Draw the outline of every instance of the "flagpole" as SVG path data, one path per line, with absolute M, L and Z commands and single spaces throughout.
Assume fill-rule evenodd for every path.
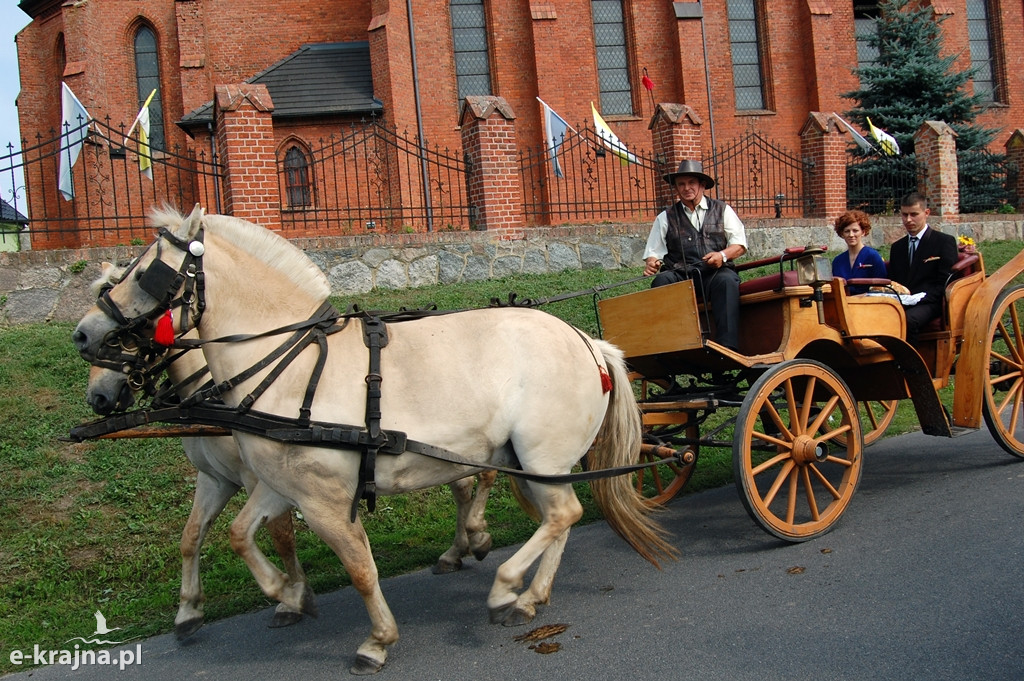
M 555 110 L 551 107 L 543 100 L 538 96 L 536 98 L 538 102 L 539 102 L 545 107 L 553 111 Z M 574 128 L 566 121 L 566 127 L 579 135 L 579 131 Z M 562 120 L 564 121 L 564 117 Z
M 145 102 L 140 109 L 131 126 L 125 136 L 122 146 L 126 146 L 129 138 L 134 131 L 140 120 L 143 111 L 148 107 L 156 93 L 156 88 L 154 88 L 145 101 Z

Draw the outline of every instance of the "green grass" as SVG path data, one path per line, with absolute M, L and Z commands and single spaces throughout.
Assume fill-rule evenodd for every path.
M 6 613 L 0 620 L 0 674 L 24 668 L 8 664 L 11 649 L 58 648 L 71 637 L 90 632 L 97 607 L 129 637 L 146 636 L 172 630 L 180 583 L 179 537 L 190 508 L 196 477 L 177 440 L 112 440 L 74 444 L 60 440 L 72 426 L 93 418 L 84 400 L 88 369 L 70 346 L 71 324 L 37 324 L 0 329 L 0 550 L 0 599 Z M 449 545 L 454 527 L 454 503 L 447 487 L 379 500 L 377 512 L 363 516 L 382 577 L 430 566 Z M 434 304 L 443 309 L 479 307 L 515 291 L 519 298 L 540 298 L 622 282 L 639 274 L 639 268 L 614 271 L 592 270 L 391 292 L 383 291 L 335 301 L 340 311 L 355 302 L 365 309 L 416 308 Z M 239 495 L 213 527 L 200 558 L 208 621 L 270 605 L 227 543 L 227 526 L 245 500 Z M 326 592 L 349 584 L 338 559 L 299 521 L 297 538 L 300 558 L 316 592 Z M 487 511 L 496 546 L 525 541 L 535 526 L 517 507 L 504 477 L 500 477 Z M 729 483 L 732 477 L 731 449 L 702 448 L 696 473 L 686 491 L 692 492 Z M 544 306 L 549 311 L 594 334 L 598 330 L 594 300 L 590 295 Z M 989 272 L 1024 248 L 1021 242 L 981 244 Z M 918 427 L 910 402 L 905 400 L 888 435 Z M 589 522 L 599 517 L 585 483 L 577 486 Z M 648 283 L 637 282 L 603 293 L 607 296 L 643 289 Z M 273 559 L 268 540 L 260 536 L 261 545 Z

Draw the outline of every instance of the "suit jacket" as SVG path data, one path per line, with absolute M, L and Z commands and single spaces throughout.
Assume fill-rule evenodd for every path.
M 895 242 L 891 248 L 888 269 L 889 278 L 904 285 L 913 293 L 926 292 L 926 298 L 921 302 L 940 303 L 943 299 L 945 286 L 952 268 L 957 259 L 957 240 L 952 236 L 938 231 L 930 226 L 919 240 L 912 263 L 908 261 L 909 236 L 904 236 Z

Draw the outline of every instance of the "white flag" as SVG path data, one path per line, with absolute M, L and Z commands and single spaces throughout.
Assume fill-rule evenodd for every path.
M 559 149 L 563 142 L 570 126 L 552 109 L 542 100 L 538 96 L 538 100 L 544 108 L 544 121 L 546 144 L 550 152 L 554 174 L 558 178 L 565 177 L 558 158 Z
M 624 164 L 633 163 L 637 162 L 637 158 L 619 139 L 600 115 L 591 101 L 592 112 L 594 120 L 595 128 L 604 145 L 614 154 L 620 158 Z
M 60 133 L 59 174 L 59 190 L 65 200 L 71 200 L 74 196 L 74 189 L 72 175 L 72 170 L 79 156 L 83 142 L 88 135 L 91 124 L 91 117 L 85 108 L 67 85 L 62 82 L 62 120 Z
M 870 151 L 876 148 L 858 131 L 849 123 L 835 112 L 833 112 L 833 116 L 842 123 L 858 145 L 860 147 L 866 151 Z

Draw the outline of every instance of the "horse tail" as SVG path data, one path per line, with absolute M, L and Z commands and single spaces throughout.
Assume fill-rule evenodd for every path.
M 613 387 L 606 414 L 590 454 L 595 470 L 632 464 L 638 461 L 642 438 L 642 425 L 639 411 L 628 377 L 622 351 L 608 342 L 595 339 L 591 343 L 601 352 L 612 380 Z M 636 490 L 629 475 L 618 475 L 613 477 L 591 480 L 591 485 L 595 499 L 610 527 L 644 558 L 660 568 L 659 558 L 676 559 L 679 551 L 666 540 L 668 533 L 649 514 L 651 507 Z

